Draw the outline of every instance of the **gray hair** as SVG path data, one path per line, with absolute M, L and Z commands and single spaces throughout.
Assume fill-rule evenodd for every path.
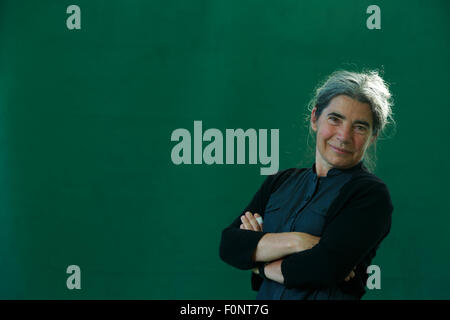
M 308 117 L 308 124 L 310 119 L 310 115 L 313 108 L 316 107 L 316 115 L 318 119 L 322 112 L 329 104 L 332 99 L 339 95 L 345 95 L 360 102 L 369 104 L 373 117 L 373 135 L 378 136 L 384 129 L 386 125 L 395 122 L 392 116 L 392 106 L 393 104 L 392 97 L 387 84 L 380 76 L 377 71 L 367 71 L 359 73 L 341 70 L 332 73 L 325 81 L 325 82 L 316 89 L 315 94 L 308 107 L 309 112 Z M 375 167 L 375 162 L 370 159 L 366 159 L 369 163 L 369 167 Z

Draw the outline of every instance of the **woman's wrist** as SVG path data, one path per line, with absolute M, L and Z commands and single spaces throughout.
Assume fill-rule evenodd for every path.
M 312 235 L 307 233 L 301 232 L 289 232 L 292 237 L 291 241 L 292 245 L 293 253 L 299 252 L 311 249 L 312 248 L 316 245 L 317 245 L 320 240 L 320 237 Z
M 258 273 L 263 279 L 267 279 L 265 272 L 265 268 L 267 264 L 270 264 L 267 262 L 263 263 L 262 262 L 258 268 Z
M 308 244 L 312 241 L 306 236 L 314 237 L 305 233 L 295 232 L 284 232 L 280 233 L 266 233 L 259 241 L 251 259 L 256 262 L 262 262 L 273 261 L 294 253 L 309 249 Z
M 281 266 L 283 259 L 278 259 L 280 260 L 273 261 L 264 265 L 263 269 L 264 271 L 264 278 L 283 284 L 284 282 L 284 277 L 281 270 Z
M 304 244 L 301 237 L 299 236 L 297 232 L 287 232 L 287 243 L 291 254 L 305 250 L 304 248 Z

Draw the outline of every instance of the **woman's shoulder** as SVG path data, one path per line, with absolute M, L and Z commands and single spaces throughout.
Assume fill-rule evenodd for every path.
M 342 192 L 350 196 L 357 196 L 362 197 L 369 196 L 378 198 L 382 198 L 390 201 L 391 199 L 390 193 L 387 185 L 380 177 L 373 173 L 366 170 L 362 170 L 353 176 L 343 188 Z
M 389 219 L 393 210 L 393 206 L 391 196 L 386 184 L 382 179 L 373 173 L 367 171 L 355 173 L 350 180 L 342 186 L 338 196 L 333 203 L 330 211 L 335 213 L 330 215 L 339 214 L 342 208 L 346 207 L 348 212 L 364 212 L 365 215 L 374 219 Z
M 352 179 L 350 180 L 351 184 L 356 186 L 357 187 L 365 186 L 369 186 L 381 188 L 386 188 L 387 190 L 387 186 L 386 184 L 380 177 L 366 169 L 364 166 L 363 168 L 353 175 Z

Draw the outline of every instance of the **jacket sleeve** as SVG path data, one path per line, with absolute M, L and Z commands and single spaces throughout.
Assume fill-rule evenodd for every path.
M 284 279 L 284 285 L 288 288 L 298 288 L 302 287 L 317 288 L 333 286 L 342 281 L 355 266 L 363 260 L 365 256 L 374 251 L 390 231 L 393 208 L 388 190 L 383 183 L 364 183 L 358 186 L 358 191 L 347 202 L 327 225 L 318 244 L 311 249 L 288 256 L 283 260 L 281 268 Z
M 259 266 L 260 263 L 253 261 L 252 257 L 259 241 L 266 233 L 240 229 L 241 220 L 240 219 L 241 215 L 248 211 L 260 214 L 264 219 L 264 214 L 265 208 L 270 196 L 277 184 L 281 183 L 282 177 L 288 176 L 293 169 L 287 169 L 274 175 L 268 176 L 254 196 L 250 203 L 232 223 L 232 224 L 223 230 L 222 233 L 219 252 L 221 259 L 225 262 L 239 269 L 246 270 Z

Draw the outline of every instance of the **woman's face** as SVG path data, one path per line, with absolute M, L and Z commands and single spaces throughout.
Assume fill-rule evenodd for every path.
M 352 167 L 361 161 L 367 148 L 377 137 L 373 135 L 373 122 L 372 113 L 370 107 L 367 103 L 362 103 L 345 95 L 340 95 L 333 98 L 317 119 L 316 114 L 316 108 L 312 109 L 311 120 L 312 129 L 316 132 L 316 170 L 318 175 L 326 175 L 329 169 L 334 168 L 339 168 L 343 169 Z

